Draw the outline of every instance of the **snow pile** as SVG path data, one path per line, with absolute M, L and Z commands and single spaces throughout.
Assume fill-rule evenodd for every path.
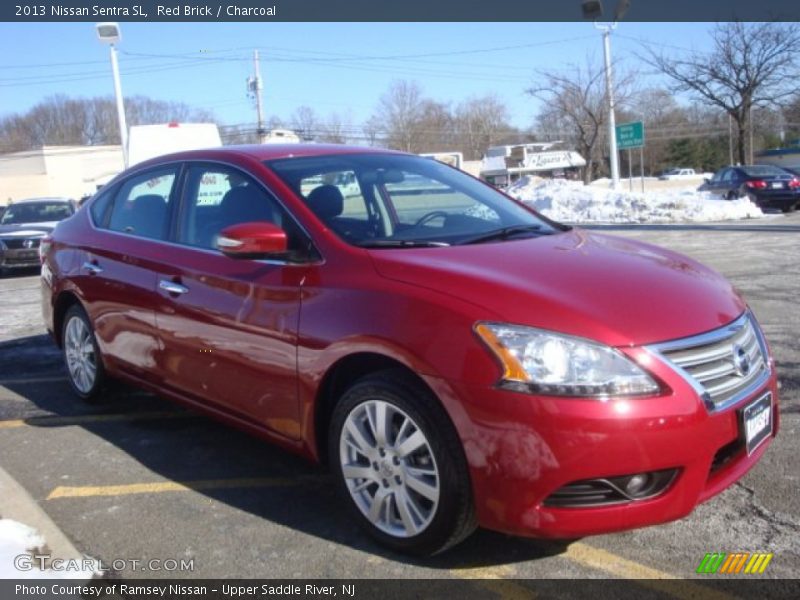
M 692 189 L 673 189 L 644 193 L 634 193 L 626 191 L 615 191 L 598 187 L 584 186 L 581 182 L 523 177 L 506 190 L 508 194 L 531 206 L 551 219 L 572 223 L 657 223 L 719 221 L 763 217 L 762 210 L 746 198 L 731 201 L 716 199 L 708 192 L 698 192 Z
M 32 558 L 33 552 L 40 552 L 45 549 L 45 539 L 34 529 L 11 519 L 0 518 L 0 579 L 29 579 L 50 578 L 77 579 L 90 580 L 96 572 L 92 570 L 75 569 L 55 571 L 48 569 L 42 570 L 38 568 L 39 562 Z M 17 563 L 22 569 L 17 569 Z M 19 557 L 25 557 L 21 561 Z

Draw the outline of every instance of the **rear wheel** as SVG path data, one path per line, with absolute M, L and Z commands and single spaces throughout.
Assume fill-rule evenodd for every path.
M 438 402 L 426 388 L 395 371 L 387 371 L 361 379 L 346 391 L 335 408 L 332 416 L 329 439 L 329 460 L 339 490 L 355 517 L 368 532 L 381 543 L 395 550 L 417 555 L 431 555 L 442 551 L 466 538 L 476 527 L 468 470 L 460 441 L 452 425 Z
M 62 332 L 62 342 L 65 365 L 67 369 L 68 378 L 73 391 L 85 401 L 91 403 L 99 400 L 101 391 L 106 382 L 106 377 L 101 357 L 92 326 L 83 308 L 76 304 L 69 308 L 65 316 Z

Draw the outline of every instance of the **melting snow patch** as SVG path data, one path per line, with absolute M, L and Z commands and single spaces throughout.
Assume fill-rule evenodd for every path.
M 531 206 L 551 219 L 572 223 L 657 223 L 721 221 L 765 217 L 764 212 L 748 199 L 728 200 L 715 199 L 708 192 L 698 192 L 692 189 L 667 190 L 644 193 L 608 190 L 601 187 L 585 186 L 580 182 L 523 177 L 507 190 L 508 194 Z
M 81 561 L 77 561 L 77 568 L 54 571 L 50 569 L 40 570 L 38 561 L 33 559 L 33 552 L 45 549 L 45 540 L 35 529 L 13 520 L 0 518 L 0 579 L 33 579 L 46 578 L 77 579 L 90 580 L 96 572 L 94 569 L 84 569 Z

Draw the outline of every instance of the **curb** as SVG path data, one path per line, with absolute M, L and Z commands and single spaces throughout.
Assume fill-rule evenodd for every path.
M 67 560 L 82 560 L 85 556 L 78 551 L 69 539 L 22 486 L 0 466 L 0 517 L 14 520 L 33 528 L 43 537 L 52 557 Z

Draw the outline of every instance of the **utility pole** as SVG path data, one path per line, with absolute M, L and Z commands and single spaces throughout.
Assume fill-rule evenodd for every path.
M 612 183 L 612 189 L 619 189 L 619 161 L 616 137 L 615 106 L 613 91 L 613 82 L 611 62 L 610 37 L 611 31 L 615 29 L 618 21 L 622 19 L 629 7 L 631 0 L 618 0 L 615 9 L 612 23 L 601 25 L 596 21 L 604 14 L 601 0 L 581 0 L 583 18 L 593 21 L 596 29 L 602 31 L 604 54 L 606 91 L 609 112 L 608 119 L 608 128 L 610 164 Z
M 258 140 L 260 144 L 264 144 L 266 137 L 266 130 L 264 126 L 262 95 L 263 84 L 260 76 L 259 55 L 258 50 L 254 50 L 254 76 L 247 79 L 248 91 L 254 95 L 256 101 L 257 117 L 257 130 Z

